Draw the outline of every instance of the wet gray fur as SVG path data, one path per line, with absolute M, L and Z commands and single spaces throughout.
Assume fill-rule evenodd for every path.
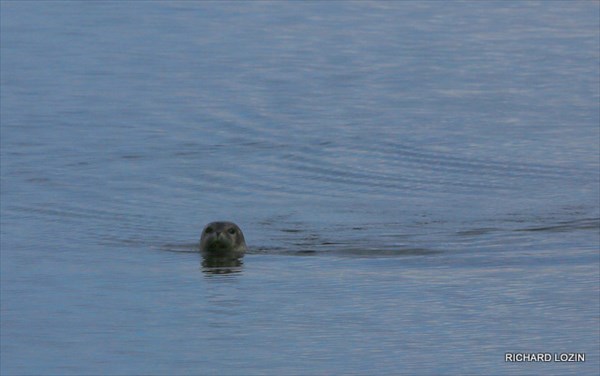
M 235 223 L 222 221 L 208 223 L 203 229 L 200 241 L 200 251 L 204 257 L 242 258 L 247 249 L 244 236 L 241 230 Z

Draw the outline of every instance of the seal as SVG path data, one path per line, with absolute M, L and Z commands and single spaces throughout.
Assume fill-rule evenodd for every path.
M 203 230 L 200 241 L 200 251 L 204 257 L 211 257 L 236 259 L 242 257 L 247 250 L 244 236 L 241 230 L 235 223 L 229 222 L 212 222 L 206 225 Z

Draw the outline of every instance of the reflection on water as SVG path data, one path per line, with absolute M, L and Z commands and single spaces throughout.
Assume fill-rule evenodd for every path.
M 202 258 L 201 265 L 202 271 L 207 274 L 229 274 L 242 272 L 243 268 L 243 258 L 235 258 L 206 255 L 200 256 L 199 243 L 193 244 L 164 244 L 158 248 L 162 251 L 180 253 L 192 253 L 197 254 Z
M 202 271 L 207 274 L 226 274 L 241 273 L 243 269 L 243 260 L 239 259 L 235 259 L 218 257 L 204 256 L 202 262 Z

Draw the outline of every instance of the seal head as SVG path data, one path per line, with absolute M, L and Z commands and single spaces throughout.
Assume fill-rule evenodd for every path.
M 200 250 L 204 257 L 208 257 L 241 258 L 247 250 L 244 237 L 240 228 L 235 224 L 231 222 L 211 222 L 204 227 L 200 241 Z

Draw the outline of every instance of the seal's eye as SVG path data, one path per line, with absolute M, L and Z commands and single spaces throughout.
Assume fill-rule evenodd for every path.
M 205 233 L 209 234 L 213 232 L 214 231 L 212 227 L 209 227 L 205 229 Z
M 236 233 L 236 230 L 234 228 L 230 228 L 228 231 L 228 233 L 232 235 Z

